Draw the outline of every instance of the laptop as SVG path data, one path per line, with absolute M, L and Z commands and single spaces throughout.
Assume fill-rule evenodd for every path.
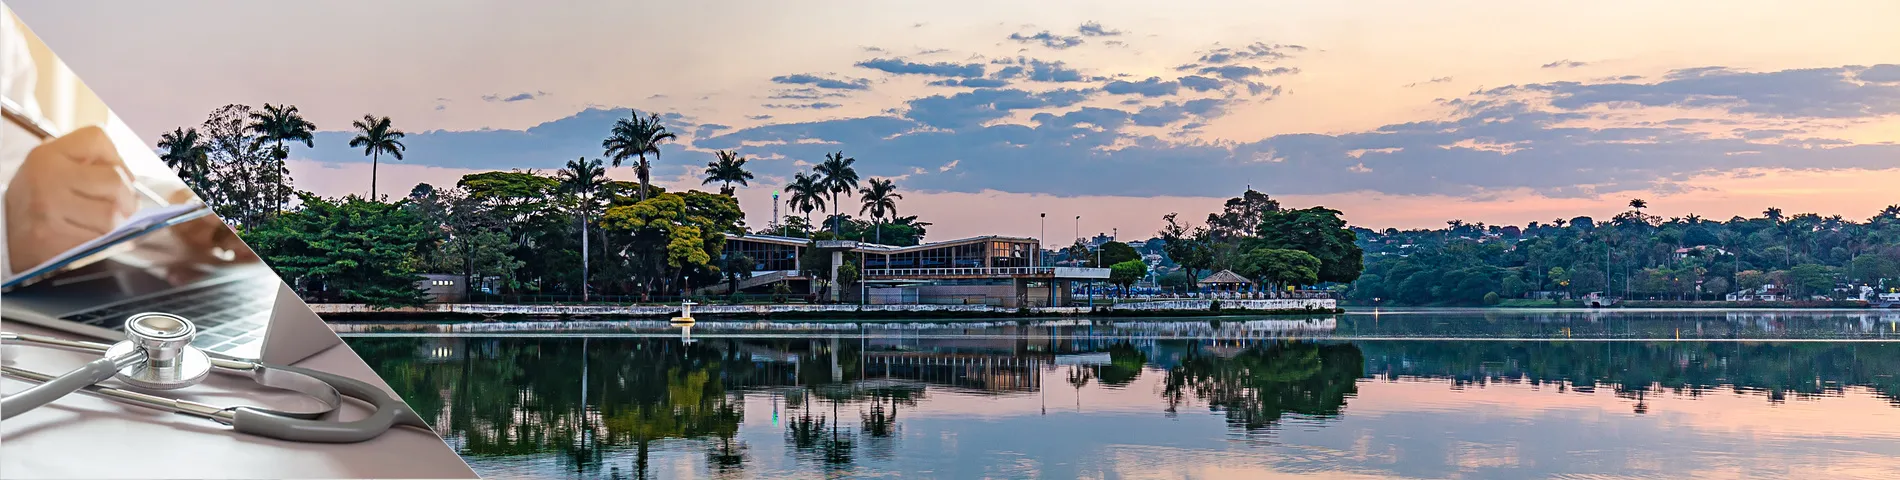
M 290 365 L 342 342 L 264 262 L 256 261 L 214 266 L 198 266 L 190 271 L 196 278 L 182 283 L 163 277 L 131 255 L 119 254 L 51 273 L 0 292 L 0 318 L 113 342 L 124 338 L 123 324 L 130 315 L 145 312 L 171 313 L 192 320 L 199 332 L 192 345 L 212 354 Z M 135 235 L 113 242 L 135 244 L 145 235 Z

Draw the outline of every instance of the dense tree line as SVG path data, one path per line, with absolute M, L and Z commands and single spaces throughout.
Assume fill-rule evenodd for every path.
M 1157 235 L 1168 258 L 1182 270 L 1188 287 L 1207 274 L 1227 269 L 1279 291 L 1281 287 L 1353 282 L 1361 276 L 1363 251 L 1339 211 L 1321 207 L 1298 209 L 1285 208 L 1267 194 L 1248 189 L 1242 196 L 1225 201 L 1222 212 L 1210 213 L 1203 225 L 1195 226 L 1180 220 L 1178 212 L 1164 216 L 1165 226 Z
M 376 167 L 383 159 L 403 159 L 405 134 L 387 117 L 368 115 L 352 124 L 357 133 L 349 143 L 373 162 L 368 196 L 321 197 L 295 189 L 285 164 L 291 145 L 312 146 L 316 125 L 302 118 L 296 106 L 266 104 L 261 110 L 237 104 L 219 108 L 200 126 L 166 133 L 159 144 L 162 159 L 296 289 L 313 301 L 364 303 L 376 306 L 415 305 L 426 301 L 418 284 L 422 272 L 463 276 L 462 288 L 500 293 L 574 296 L 586 301 L 594 295 L 672 295 L 749 274 L 754 260 L 723 252 L 726 237 L 748 233 L 733 185 L 745 186 L 755 178 L 738 152 L 720 150 L 705 168 L 703 184 L 720 184 L 720 194 L 695 191 L 671 192 L 650 183 L 650 172 L 664 142 L 674 139 L 659 115 L 635 113 L 614 123 L 601 144 L 603 159 L 577 158 L 556 172 L 492 171 L 465 175 L 454 186 L 417 185 L 397 199 L 377 192 Z M 787 215 L 783 226 L 758 231 L 801 237 L 847 238 L 910 245 L 921 242 L 927 222 L 898 214 L 899 189 L 890 178 L 859 179 L 854 159 L 836 151 L 791 186 L 793 207 L 807 216 Z M 609 181 L 604 161 L 616 167 L 629 162 L 639 182 Z M 853 219 L 839 203 L 856 194 L 869 221 Z M 807 220 L 814 209 L 827 209 L 829 231 L 814 232 Z
M 1632 200 L 1631 209 L 1604 222 L 1585 217 L 1531 223 L 1523 227 L 1489 225 L 1451 220 L 1445 228 L 1412 230 L 1355 230 L 1358 244 L 1369 256 L 1363 277 L 1351 285 L 1350 299 L 1403 304 L 1477 304 L 1538 295 L 1578 295 L 1594 292 L 1633 299 L 1718 300 L 1728 293 L 1771 285 L 1795 298 L 1856 296 L 1859 285 L 1885 292 L 1900 285 L 1900 205 L 1890 206 L 1863 222 L 1809 213 L 1786 215 L 1779 208 L 1769 208 L 1759 217 L 1734 217 L 1724 222 L 1693 215 L 1665 219 L 1645 213 L 1646 201 Z

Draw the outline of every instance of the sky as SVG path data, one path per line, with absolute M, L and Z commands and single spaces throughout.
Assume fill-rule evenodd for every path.
M 753 227 L 770 222 L 773 191 L 831 151 L 855 158 L 861 175 L 894 179 L 904 194 L 898 212 L 932 222 L 930 239 L 999 234 L 1056 238 L 1114 232 L 1132 240 L 1151 236 L 1168 212 L 1196 220 L 1251 186 L 1293 207 L 1325 206 L 1368 228 L 1442 227 L 1447 220 L 1504 224 L 1614 214 L 1639 197 L 1658 215 L 1757 216 L 1768 207 L 1864 219 L 1900 197 L 1900 45 L 1900 2 L 1374 0 L 1346 2 L 1193 2 L 1164 9 L 1129 1 L 986 2 L 774 1 L 691 2 L 345 1 L 322 2 L 9 0 L 8 5 L 148 143 L 174 128 L 195 126 L 221 104 L 292 103 L 319 128 L 316 147 L 292 150 L 296 186 L 328 196 L 368 192 L 369 158 L 347 146 L 351 121 L 373 112 L 408 132 L 406 158 L 379 166 L 381 193 L 401 195 L 419 181 L 445 187 L 470 171 L 518 169 L 551 171 L 578 157 L 598 158 L 611 122 L 634 111 L 660 113 L 680 140 L 662 149 L 654 180 L 671 189 L 700 188 L 699 174 L 717 149 L 737 150 L 758 177 L 738 193 Z M 630 167 L 609 174 L 632 180 Z

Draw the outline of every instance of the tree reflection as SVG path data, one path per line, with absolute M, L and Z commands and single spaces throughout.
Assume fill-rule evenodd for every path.
M 1337 416 L 1356 391 L 1356 382 L 1363 370 L 1363 359 L 1357 347 L 1350 344 L 1320 344 L 1300 342 L 1277 342 L 1249 346 L 1234 350 L 1191 349 L 1181 363 L 1167 371 L 1162 394 L 1171 413 L 1186 399 L 1184 393 L 1190 393 L 1212 408 L 1223 412 L 1232 426 L 1248 431 L 1269 429 L 1288 414 L 1322 417 Z
M 1771 402 L 1822 396 L 1839 396 L 1850 386 L 1863 386 L 1900 407 L 1900 380 L 1890 373 L 1900 369 L 1900 344 L 1816 342 L 1489 342 L 1389 341 L 1360 343 L 1367 357 L 1367 374 L 1392 379 L 1403 377 L 1449 378 L 1457 388 L 1501 382 L 1555 383 L 1560 391 L 1593 392 L 1598 385 L 1612 388 L 1615 395 L 1641 401 L 1644 393 L 1659 389 L 1694 397 L 1717 391 L 1759 395 Z
M 351 346 L 434 428 L 467 457 L 536 455 L 548 458 L 573 475 L 646 477 L 656 444 L 673 453 L 684 444 L 716 476 L 743 476 L 758 453 L 740 436 L 746 396 L 767 395 L 786 412 L 782 430 L 751 433 L 784 436 L 787 455 L 817 469 L 848 473 L 862 458 L 896 459 L 905 419 L 931 407 L 919 403 L 933 388 L 956 391 L 945 402 L 981 402 L 984 396 L 1034 395 L 1039 388 L 1075 389 L 1078 411 L 1083 397 L 1135 385 L 1155 385 L 1161 407 L 1172 415 L 1190 404 L 1218 411 L 1236 432 L 1271 432 L 1290 418 L 1328 418 L 1341 415 L 1360 381 L 1411 378 L 1447 379 L 1453 388 L 1473 388 L 1496 382 L 1554 384 L 1556 392 L 1594 392 L 1599 386 L 1631 400 L 1633 412 L 1646 414 L 1660 390 L 1692 397 L 1724 390 L 1773 400 L 1840 394 L 1859 385 L 1900 406 L 1900 344 L 1820 342 L 1485 342 L 1425 340 L 1336 342 L 1286 341 L 1239 343 L 1181 339 L 1107 339 L 1063 345 L 1063 355 L 1107 353 L 1106 364 L 1054 366 L 1055 354 L 1016 343 L 926 342 L 880 348 L 863 342 L 796 339 L 703 339 L 691 345 L 667 338 L 587 339 L 351 338 Z

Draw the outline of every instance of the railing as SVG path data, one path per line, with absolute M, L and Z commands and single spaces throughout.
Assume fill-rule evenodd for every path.
M 996 276 L 1053 275 L 1055 267 L 952 267 L 950 268 L 905 268 L 883 269 L 866 269 L 863 275 L 867 278 L 880 277 L 919 277 L 942 276 Z

